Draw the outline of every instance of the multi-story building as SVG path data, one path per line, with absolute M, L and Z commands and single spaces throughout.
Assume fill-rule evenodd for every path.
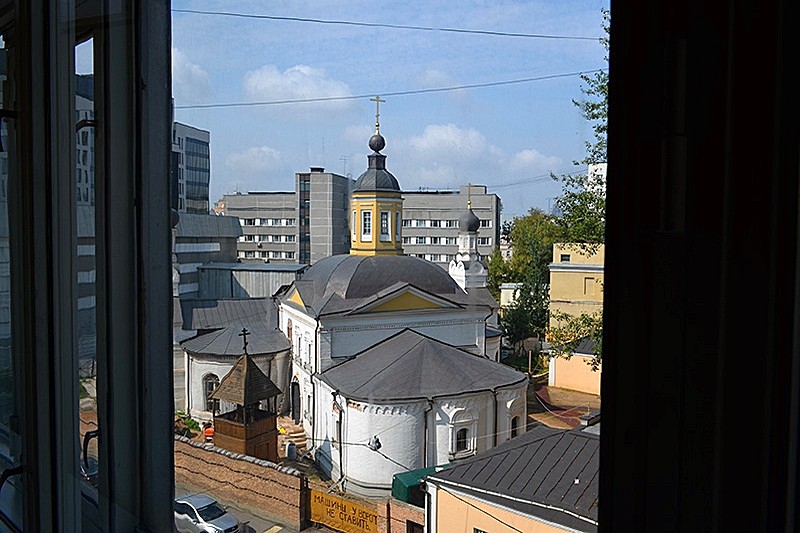
M 270 261 L 297 262 L 297 195 L 293 192 L 251 192 L 247 194 L 224 195 L 221 214 L 238 218 L 243 233 L 238 238 L 237 248 L 238 258 L 242 261 Z
M 331 255 L 350 253 L 350 237 L 348 219 L 350 196 L 354 183 L 352 179 L 335 174 L 327 173 L 320 167 L 312 167 L 308 173 L 296 173 L 295 178 L 295 189 L 297 193 L 298 211 L 298 262 L 306 264 L 311 264 Z
M 326 172 L 314 166 L 308 173 L 295 174 L 295 192 L 255 192 L 225 195 L 218 205 L 220 213 L 238 217 L 243 228 L 238 247 L 239 259 L 243 261 L 280 261 L 312 264 L 325 257 L 350 252 L 348 199 L 354 183 L 352 179 Z M 477 238 L 478 252 L 487 257 L 499 243 L 501 202 L 496 194 L 488 193 L 485 185 L 462 186 L 459 191 L 403 192 L 402 223 L 402 248 L 406 254 L 426 259 L 446 269 L 458 252 L 459 219 L 469 204 L 480 222 Z
M 172 134 L 171 175 L 172 207 L 180 212 L 203 214 L 209 214 L 210 151 L 210 132 L 178 122 L 173 122 Z
M 445 269 L 458 252 L 459 218 L 467 207 L 468 203 L 480 222 L 477 237 L 478 252 L 483 256 L 489 256 L 499 243 L 500 229 L 501 200 L 497 195 L 488 193 L 485 185 L 463 185 L 459 191 L 427 191 L 403 192 L 402 246 L 406 254 L 426 259 L 438 264 Z

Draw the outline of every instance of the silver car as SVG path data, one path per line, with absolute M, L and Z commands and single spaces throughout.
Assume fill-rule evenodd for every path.
M 178 533 L 240 533 L 241 522 L 214 499 L 204 494 L 181 496 L 175 499 L 174 506 L 175 525 Z

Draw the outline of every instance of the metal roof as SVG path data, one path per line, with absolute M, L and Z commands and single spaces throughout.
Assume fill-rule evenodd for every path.
M 483 499 L 581 531 L 596 532 L 598 515 L 600 435 L 584 430 L 560 430 L 538 425 L 527 432 L 485 452 L 425 478 L 445 488 L 449 486 Z
M 283 332 L 277 329 L 269 329 L 263 325 L 236 323 L 222 329 L 216 330 L 182 341 L 181 346 L 189 353 L 201 355 L 224 356 L 238 356 L 242 354 L 242 338 L 240 334 L 243 327 L 247 327 L 250 334 L 248 341 L 248 350 L 251 355 L 269 355 L 289 350 L 292 346 Z
M 244 234 L 243 233 L 238 217 L 200 214 L 183 213 L 179 213 L 179 219 L 176 229 L 176 237 L 198 237 L 202 238 L 215 237 L 223 237 L 234 238 Z
M 220 329 L 232 324 L 246 325 L 249 329 L 256 329 L 260 326 L 272 329 L 277 327 L 277 310 L 273 300 L 269 298 L 253 298 L 249 299 L 229 300 L 218 299 L 196 300 L 180 300 L 178 305 L 175 305 L 175 312 L 179 312 L 181 316 L 176 316 L 176 321 L 182 321 L 182 329 L 189 330 Z
M 411 330 L 405 329 L 321 374 L 322 380 L 349 398 L 369 401 L 408 400 L 450 396 L 516 385 L 528 381 L 526 375 L 500 363 L 495 362 Z
M 488 290 L 474 289 L 465 292 L 445 270 L 424 259 L 408 256 L 360 256 L 341 254 L 322 259 L 307 269 L 300 279 L 294 283 L 308 311 L 315 316 L 328 315 L 347 312 L 380 295 L 396 291 L 405 286 L 410 286 L 453 303 L 462 308 L 473 307 L 498 307 Z M 283 299 L 283 303 L 288 303 L 288 290 Z

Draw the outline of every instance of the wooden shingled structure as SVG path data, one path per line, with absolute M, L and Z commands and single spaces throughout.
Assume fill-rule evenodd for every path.
M 277 438 L 278 434 L 276 420 L 275 398 L 282 392 L 260 368 L 252 360 L 247 351 L 247 329 L 243 328 L 241 335 L 243 339 L 243 353 L 232 368 L 222 379 L 209 398 L 227 402 L 235 405 L 234 410 L 218 414 L 214 408 L 214 445 L 231 451 L 271 461 L 278 462 Z M 262 408 L 262 402 L 266 403 L 267 409 Z

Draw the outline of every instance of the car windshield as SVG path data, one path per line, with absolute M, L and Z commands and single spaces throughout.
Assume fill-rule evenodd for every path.
M 198 509 L 198 513 L 204 522 L 211 521 L 221 516 L 227 512 L 216 502 L 202 508 Z

